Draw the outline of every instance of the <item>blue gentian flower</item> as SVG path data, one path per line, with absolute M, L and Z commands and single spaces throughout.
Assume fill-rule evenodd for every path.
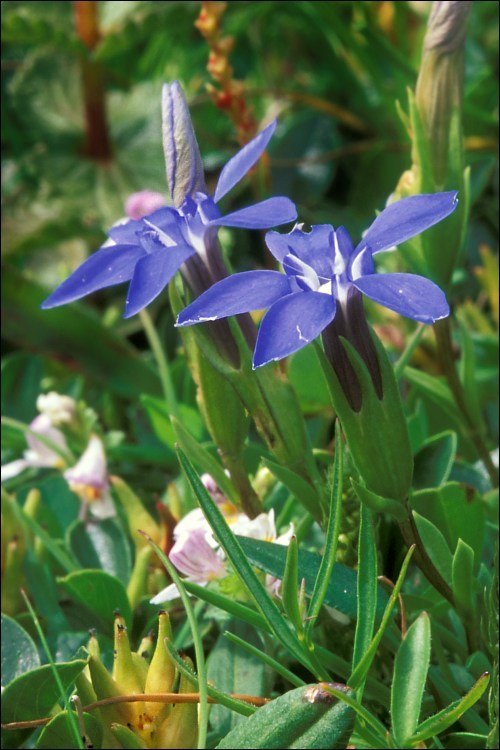
M 210 250 L 220 226 L 262 229 L 294 221 L 297 216 L 294 204 L 286 197 L 270 198 L 243 209 L 222 216 L 217 204 L 244 176 L 257 161 L 264 151 L 275 130 L 276 122 L 272 123 L 237 153 L 222 169 L 213 198 L 207 194 L 202 164 L 187 105 L 180 85 L 176 82 L 164 86 L 162 105 L 164 149 L 167 167 L 167 179 L 174 206 L 160 208 L 140 219 L 117 224 L 108 231 L 109 240 L 65 280 L 41 305 L 46 309 L 69 303 L 100 289 L 130 281 L 124 317 L 128 318 L 141 310 L 158 296 L 181 266 L 191 257 L 197 254 L 210 269 Z
M 355 248 L 344 226 L 335 230 L 331 225 L 317 225 L 305 233 L 299 225 L 286 235 L 268 231 L 265 242 L 273 255 L 283 266 L 284 272 L 265 270 L 243 272 L 222 280 L 206 291 L 178 315 L 177 326 L 185 326 L 269 307 L 261 323 L 253 359 L 254 369 L 294 353 L 314 339 L 341 313 L 345 318 L 350 300 L 361 293 L 378 303 L 409 318 L 429 324 L 448 315 L 449 309 L 444 293 L 432 281 L 417 275 L 402 273 L 381 274 L 375 272 L 373 256 L 418 234 L 440 221 L 453 212 L 457 204 L 457 192 L 445 192 L 428 195 L 418 195 L 403 199 L 385 208 L 375 220 Z

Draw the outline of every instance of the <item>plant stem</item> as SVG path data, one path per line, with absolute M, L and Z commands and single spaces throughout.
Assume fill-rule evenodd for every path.
M 451 318 L 446 318 L 433 325 L 437 344 L 437 355 L 458 408 L 462 415 L 467 432 L 467 436 L 471 439 L 490 477 L 493 487 L 498 487 L 499 482 L 498 469 L 494 464 L 482 436 L 469 411 L 463 386 L 460 380 L 455 366 L 452 343 Z
M 86 156 L 97 161 L 110 161 L 112 152 L 106 115 L 103 74 L 101 65 L 93 60 L 90 54 L 100 40 L 98 17 L 98 2 L 86 0 L 75 0 L 74 6 L 76 27 L 78 36 L 89 52 L 81 57 L 81 70 L 85 117 L 85 141 L 83 152 Z
M 416 526 L 408 500 L 406 504 L 407 512 L 407 520 L 400 522 L 400 527 L 404 540 L 408 547 L 415 545 L 415 561 L 420 569 L 428 580 L 441 595 L 454 607 L 454 601 L 452 589 L 449 585 L 443 578 L 437 569 L 429 556 Z
M 160 378 L 167 407 L 169 414 L 182 421 L 180 414 L 174 387 L 168 361 L 166 357 L 164 348 L 162 345 L 151 317 L 145 308 L 139 312 L 139 316 L 150 346 L 158 367 Z

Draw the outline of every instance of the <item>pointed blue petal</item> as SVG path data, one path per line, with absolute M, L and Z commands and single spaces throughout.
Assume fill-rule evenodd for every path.
M 321 332 L 334 318 L 336 309 L 335 299 L 330 295 L 311 291 L 309 292 L 297 292 L 281 299 L 272 306 L 263 319 L 260 327 L 253 360 L 254 369 L 275 360 L 281 359 L 297 351 L 318 336 Z
M 365 234 L 357 249 L 368 245 L 374 254 L 401 243 L 439 222 L 453 212 L 458 204 L 457 191 L 440 193 L 417 195 L 402 199 L 386 207 L 375 220 Z
M 93 254 L 70 275 L 41 305 L 42 309 L 48 309 L 77 300 L 97 290 L 128 281 L 132 277 L 136 263 L 145 255 L 145 251 L 138 245 L 113 245 L 102 248 Z
M 210 222 L 210 226 L 221 226 L 245 228 L 258 229 L 263 229 L 294 221 L 297 217 L 297 213 L 296 208 L 292 201 L 284 197 L 274 197 L 226 215 Z
M 110 228 L 107 233 L 110 238 L 117 244 L 137 244 L 137 232 L 140 231 L 143 225 L 141 220 L 129 220 L 124 222 L 118 223 Z
M 430 324 L 449 315 L 449 307 L 444 294 L 440 288 L 431 281 L 423 277 L 411 274 L 395 273 L 391 274 L 373 274 L 357 279 L 353 283 L 356 288 L 374 301 L 404 316 L 426 324 Z
M 194 249 L 188 245 L 164 248 L 142 258 L 137 264 L 132 278 L 127 297 L 124 318 L 128 318 L 134 315 L 149 304 L 160 294 L 182 264 L 195 253 Z
M 283 296 L 290 294 L 290 287 L 286 276 L 278 271 L 259 270 L 239 273 L 224 279 L 212 286 L 180 313 L 178 317 L 177 326 L 190 325 L 195 323 L 223 318 L 268 307 Z
M 290 253 L 297 256 L 309 265 L 321 276 L 330 276 L 333 272 L 333 260 L 334 256 L 333 245 L 334 231 L 332 225 L 314 225 L 309 232 L 305 232 L 298 226 L 287 234 L 282 234 L 272 231 L 266 234 L 265 241 L 270 251 L 278 261 L 283 262 L 286 255 Z
M 247 144 L 233 157 L 229 160 L 222 170 L 220 175 L 214 197 L 216 203 L 233 188 L 244 176 L 257 161 L 264 151 L 276 128 L 276 121 L 274 121 L 262 131 L 251 141 Z
M 181 86 L 175 81 L 170 85 L 164 84 L 162 95 L 162 122 L 163 144 L 167 173 L 167 181 L 174 206 L 181 206 L 187 195 L 193 196 L 198 191 L 206 192 L 206 188 L 202 161 L 193 128 L 188 107 Z

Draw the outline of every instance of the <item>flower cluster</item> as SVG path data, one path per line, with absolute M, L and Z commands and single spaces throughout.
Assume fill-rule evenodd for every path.
M 108 232 L 109 240 L 66 279 L 42 304 L 42 308 L 48 309 L 77 300 L 95 291 L 130 281 L 124 318 L 131 317 L 152 302 L 163 290 L 179 268 L 192 256 L 199 255 L 209 270 L 210 266 L 209 250 L 220 226 L 262 229 L 294 221 L 297 215 L 294 204 L 286 197 L 271 198 L 223 216 L 217 204 L 244 176 L 260 158 L 275 130 L 275 121 L 268 126 L 234 156 L 222 169 L 213 198 L 207 194 L 202 163 L 185 99 L 178 82 L 163 88 L 163 128 L 168 183 L 174 206 L 157 208 L 145 216 L 140 215 L 145 206 L 157 205 L 158 194 L 141 195 L 144 200 L 135 200 L 127 207 L 131 216 L 140 216 L 114 225 Z
M 215 580 L 227 577 L 229 573 L 224 552 L 219 546 L 201 509 L 197 508 L 185 515 L 176 526 L 173 533 L 175 542 L 168 557 L 178 570 L 186 576 L 186 580 L 204 586 Z M 253 520 L 243 513 L 224 496 L 209 475 L 204 474 L 201 479 L 222 513 L 226 521 L 234 534 L 279 544 L 288 545 L 294 532 L 293 524 L 282 536 L 277 534 L 273 509 L 268 513 L 262 513 Z M 161 591 L 150 602 L 154 604 L 160 604 L 178 597 L 179 593 L 175 584 L 171 584 Z M 266 585 L 269 591 L 277 595 L 279 590 L 280 581 L 270 576 L 266 576 Z
M 458 204 L 456 191 L 406 198 L 388 206 L 375 220 L 356 248 L 344 227 L 334 228 L 329 225 L 316 225 L 307 233 L 299 225 L 285 236 L 275 232 L 267 232 L 266 242 L 270 251 L 283 266 L 284 273 L 264 270 L 239 273 L 218 282 L 182 311 L 178 317 L 177 326 L 185 326 L 269 307 L 260 327 L 253 362 L 255 368 L 294 353 L 318 336 L 334 319 L 339 306 L 345 310 L 349 299 L 358 292 L 402 315 L 424 323 L 432 323 L 448 315 L 449 310 L 444 293 L 433 282 L 423 277 L 406 273 L 376 274 L 373 256 L 418 234 L 452 213 Z
M 88 509 L 94 517 L 102 520 L 117 515 L 110 493 L 107 464 L 103 443 L 98 435 L 91 433 L 86 446 L 77 462 L 72 465 L 72 454 L 65 433 L 59 428 L 70 427 L 76 422 L 77 405 L 73 398 L 53 392 L 38 396 L 37 407 L 40 413 L 29 425 L 25 435 L 28 448 L 24 452 L 23 457 L 1 466 L 1 481 L 7 481 L 14 478 L 27 469 L 51 468 L 61 470 L 71 490 L 77 494 L 82 503 L 82 517 L 86 516 Z

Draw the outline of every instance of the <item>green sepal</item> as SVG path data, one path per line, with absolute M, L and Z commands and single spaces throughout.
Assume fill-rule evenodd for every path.
M 351 478 L 351 484 L 360 502 L 375 512 L 381 512 L 391 514 L 397 521 L 404 521 L 406 517 L 406 512 L 404 506 L 400 502 L 387 498 L 381 496 L 371 491 Z
M 341 336 L 341 341 L 361 386 L 362 404 L 359 412 L 353 411 L 338 379 L 321 349 L 316 348 L 326 376 L 333 405 L 342 425 L 354 463 L 367 489 L 379 496 L 402 502 L 407 496 L 411 485 L 413 470 L 413 460 L 408 430 L 398 386 L 391 364 L 383 347 L 378 338 L 372 331 L 372 338 L 377 354 L 382 382 L 383 398 L 379 400 L 367 367 L 352 345 Z

